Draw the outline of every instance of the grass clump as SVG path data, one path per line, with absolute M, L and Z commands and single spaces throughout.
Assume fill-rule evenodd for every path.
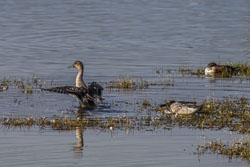
M 41 128 L 49 127 L 56 130 L 74 130 L 77 128 L 85 128 L 90 127 L 96 129 L 107 130 L 111 128 L 114 129 L 122 129 L 125 127 L 127 128 L 131 128 L 135 126 L 135 125 L 134 121 L 132 117 L 120 116 L 114 117 L 96 118 L 91 118 L 81 117 L 77 118 L 63 117 L 56 117 L 52 119 L 49 119 L 45 117 L 35 119 L 34 117 L 30 116 L 26 118 L 24 118 L 11 116 L 9 117 L 4 117 L 0 120 L 3 126 L 8 127 L 6 128 L 25 127 L 38 126 Z
M 123 77 L 119 78 L 115 81 L 110 83 L 108 86 L 108 88 L 126 89 L 137 89 L 137 88 L 141 89 L 145 89 L 149 87 L 149 85 L 148 81 L 142 79 L 138 80 L 135 80 L 131 77 Z
M 240 139 L 237 141 L 235 141 L 231 144 L 227 143 L 225 144 L 220 140 L 215 140 L 208 142 L 206 142 L 204 146 L 200 146 L 200 145 L 197 146 L 197 150 L 201 153 L 204 153 L 210 150 L 211 151 L 215 153 L 225 155 L 229 157 L 231 159 L 234 157 L 239 158 L 237 157 L 241 157 L 241 158 L 249 161 L 250 163 L 250 142 L 249 138 L 244 138 L 246 139 Z
M 231 66 L 237 69 L 238 76 L 239 75 L 241 75 L 250 76 L 250 64 L 245 62 L 239 62 L 235 63 L 230 63 Z
M 179 67 L 178 70 L 182 75 L 197 75 L 197 77 L 199 77 L 205 74 L 205 72 L 204 68 L 199 67 L 199 68 L 195 70 L 195 69 L 190 68 L 186 67 Z
M 2 80 L 0 84 L 8 86 L 10 86 L 11 82 L 11 80 L 7 78 L 3 77 L 5 78 Z
M 31 95 L 35 92 L 40 92 L 40 88 L 42 87 L 47 83 L 43 81 L 42 82 L 39 78 L 35 77 L 30 78 L 32 79 L 23 79 L 25 78 L 18 79 L 14 79 L 4 78 L 0 83 L 0 85 L 6 87 L 5 89 L 7 90 L 9 86 L 12 86 L 18 89 L 21 93 L 29 95 Z
M 148 106 L 152 106 L 151 105 L 147 99 L 145 99 L 142 101 L 142 105 L 146 107 Z
M 30 116 L 26 118 L 16 117 L 6 117 L 2 118 L 2 120 L 1 121 L 4 126 L 11 127 L 21 127 L 23 126 L 30 127 L 34 125 L 36 121 L 35 120 L 33 116 Z
M 22 93 L 27 94 L 32 94 L 33 92 L 33 87 L 35 87 L 31 84 L 29 80 L 24 81 L 26 80 L 14 80 L 14 82 L 13 82 L 15 85 Z
M 10 80 L 9 80 L 5 78 L 4 79 L 4 80 L 0 82 L 0 91 L 4 91 L 8 90 L 8 88 L 10 84 Z

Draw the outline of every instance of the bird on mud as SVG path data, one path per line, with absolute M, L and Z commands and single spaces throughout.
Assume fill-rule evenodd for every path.
M 95 108 L 96 106 L 95 101 L 98 100 L 102 101 L 103 100 L 102 95 L 103 87 L 99 84 L 95 82 L 90 82 L 92 83 L 87 84 L 83 81 L 83 77 L 84 67 L 82 62 L 80 61 L 75 61 L 73 65 L 68 68 L 76 68 L 79 70 L 78 71 L 75 82 L 76 86 L 70 86 L 54 87 L 46 89 L 45 88 L 41 89 L 45 91 L 55 92 L 59 93 L 72 95 L 76 97 L 80 105 L 80 107 L 85 108 Z

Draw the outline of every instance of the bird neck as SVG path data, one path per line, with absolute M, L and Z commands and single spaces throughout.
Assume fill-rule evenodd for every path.
M 81 87 L 85 86 L 85 84 L 83 80 L 83 68 L 79 68 L 78 71 L 78 73 L 76 77 L 76 87 Z

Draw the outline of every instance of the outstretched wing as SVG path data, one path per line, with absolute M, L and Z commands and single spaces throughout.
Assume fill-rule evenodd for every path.
M 55 87 L 46 89 L 42 88 L 42 90 L 47 91 L 60 93 L 65 94 L 70 94 L 75 96 L 81 101 L 84 99 L 82 98 L 87 98 L 89 100 L 93 100 L 93 98 L 88 95 L 88 90 L 83 88 L 80 88 L 72 86 L 65 86 L 61 87 Z
M 95 82 L 91 82 L 93 83 L 89 83 L 88 86 L 88 94 L 92 97 L 96 99 L 103 100 L 102 96 L 101 98 L 102 95 L 103 87 L 99 84 Z

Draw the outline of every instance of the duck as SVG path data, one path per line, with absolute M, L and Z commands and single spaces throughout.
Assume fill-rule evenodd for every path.
M 96 100 L 100 100 L 100 101 L 104 100 L 102 97 L 103 87 L 99 84 L 97 82 L 93 82 L 86 84 L 83 80 L 84 66 L 82 62 L 78 60 L 76 61 L 75 61 L 73 65 L 69 66 L 69 68 L 74 68 L 78 69 L 78 72 L 76 76 L 75 82 L 75 86 L 66 86 L 58 87 L 46 88 L 42 88 L 43 91 L 47 91 L 59 93 L 72 95 L 77 98 L 78 102 L 79 103 L 81 108 L 93 108 L 97 107 L 96 103 L 95 102 Z
M 192 114 L 196 112 L 200 112 L 202 108 L 202 105 L 198 105 L 194 102 L 178 101 L 169 101 L 164 104 L 161 104 L 160 107 L 163 108 L 161 107 L 165 107 L 167 108 L 162 111 L 165 111 L 163 112 L 167 114 L 184 115 L 188 115 Z
M 205 69 L 205 75 L 207 76 L 211 76 L 223 74 L 223 71 L 226 75 L 230 75 L 228 76 L 235 74 L 233 73 L 237 72 L 238 68 L 235 68 L 229 65 L 219 65 L 214 62 L 210 62 L 212 63 L 209 63 Z

